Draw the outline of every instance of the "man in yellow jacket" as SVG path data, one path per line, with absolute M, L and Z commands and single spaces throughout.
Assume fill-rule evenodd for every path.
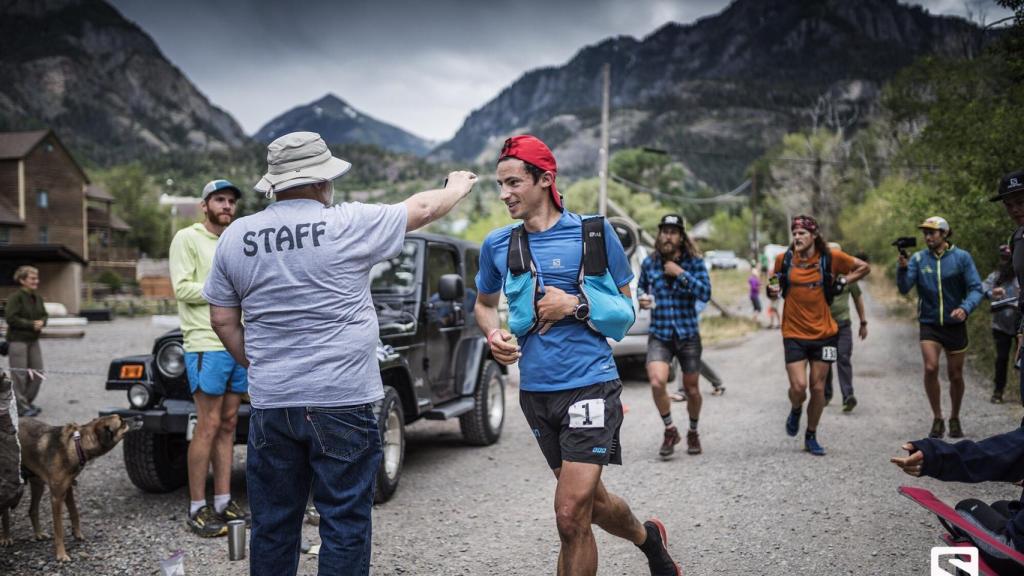
M 230 479 L 237 414 L 242 394 L 248 392 L 247 370 L 235 362 L 211 327 L 209 306 L 202 296 L 203 287 L 211 268 L 218 239 L 234 218 L 240 190 L 228 180 L 212 180 L 204 187 L 200 207 L 204 215 L 204 221 L 178 231 L 171 243 L 169 258 L 170 274 L 178 306 L 184 345 L 187 374 L 197 413 L 197 422 L 188 451 L 188 470 L 190 506 L 187 524 L 193 533 L 203 537 L 215 537 L 227 534 L 227 520 L 248 519 L 246 514 L 230 496 Z M 207 503 L 205 489 L 207 475 L 212 462 L 214 478 L 214 501 L 212 509 Z

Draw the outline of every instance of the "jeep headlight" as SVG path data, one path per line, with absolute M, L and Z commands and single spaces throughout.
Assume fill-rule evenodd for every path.
M 141 384 L 133 384 L 128 391 L 128 399 L 131 406 L 136 409 L 144 409 L 149 406 L 151 399 L 151 394 L 148 386 Z
M 184 351 L 182 345 L 177 342 L 169 342 L 160 348 L 156 357 L 156 363 L 159 370 L 163 375 L 169 378 L 176 378 L 181 376 L 185 372 Z

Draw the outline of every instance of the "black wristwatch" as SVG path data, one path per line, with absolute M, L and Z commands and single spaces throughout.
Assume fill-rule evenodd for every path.
M 583 322 L 588 320 L 590 311 L 589 308 L 589 304 L 584 300 L 582 296 L 577 295 L 578 303 L 574 309 L 573 316 L 576 320 Z

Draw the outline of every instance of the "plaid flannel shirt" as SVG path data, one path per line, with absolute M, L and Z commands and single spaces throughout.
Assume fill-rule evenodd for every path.
M 673 279 L 664 274 L 661 256 L 655 254 L 649 256 L 643 261 L 638 285 L 641 292 L 652 295 L 655 301 L 655 307 L 651 312 L 650 334 L 663 341 L 670 342 L 675 338 L 683 340 L 699 336 L 699 316 L 696 305 L 698 301 L 709 302 L 711 295 L 711 283 L 703 259 L 684 256 L 676 261 L 683 269 L 683 273 Z

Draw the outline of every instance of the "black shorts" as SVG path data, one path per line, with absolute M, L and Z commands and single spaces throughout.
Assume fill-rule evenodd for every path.
M 619 433 L 623 418 L 620 396 L 622 387 L 620 379 L 574 389 L 552 392 L 536 392 L 520 391 L 520 406 L 550 468 L 555 469 L 562 467 L 562 461 L 589 463 L 603 465 L 622 463 Z
M 949 353 L 960 353 L 966 351 L 969 345 L 966 323 L 949 324 L 943 325 L 920 323 L 920 341 L 931 341 L 938 342 Z
M 762 310 L 762 306 L 760 298 L 756 296 L 751 296 L 750 301 L 751 299 L 752 306 L 754 311 L 760 313 Z
M 819 340 L 810 340 L 791 338 L 784 338 L 785 361 L 787 364 L 800 361 L 810 361 L 832 363 L 836 361 L 838 354 L 838 334 L 831 337 Z
M 675 338 L 670 342 L 663 341 L 649 334 L 648 340 L 646 362 L 663 362 L 671 365 L 673 357 L 678 358 L 683 374 L 690 374 L 699 373 L 701 368 L 702 343 L 699 335 L 689 339 L 681 340 Z

